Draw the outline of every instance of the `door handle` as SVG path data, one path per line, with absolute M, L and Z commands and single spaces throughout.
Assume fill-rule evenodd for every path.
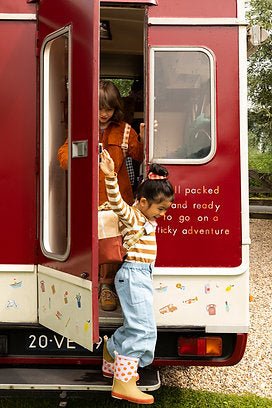
M 76 158 L 87 157 L 88 155 L 88 140 L 83 140 L 79 141 L 76 141 L 72 142 L 72 158 Z

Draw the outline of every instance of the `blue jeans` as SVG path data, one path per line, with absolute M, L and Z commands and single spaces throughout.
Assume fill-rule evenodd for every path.
M 154 353 L 157 337 L 157 331 L 153 308 L 152 265 L 145 263 L 138 263 L 124 262 L 118 271 L 115 278 L 115 286 L 122 309 L 124 319 L 123 325 L 116 330 L 107 343 L 107 347 L 110 354 L 114 359 L 114 351 L 121 355 L 137 358 L 139 359 L 139 366 L 143 367 L 151 364 L 154 358 Z

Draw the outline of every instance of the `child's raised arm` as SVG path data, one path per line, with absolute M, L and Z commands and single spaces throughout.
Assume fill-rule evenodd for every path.
M 108 200 L 113 210 L 127 227 L 130 228 L 137 222 L 135 217 L 135 213 L 127 203 L 123 200 L 119 190 L 116 173 L 114 171 L 114 163 L 108 152 L 104 149 L 100 155 L 100 167 L 105 175 L 106 191 L 107 189 Z

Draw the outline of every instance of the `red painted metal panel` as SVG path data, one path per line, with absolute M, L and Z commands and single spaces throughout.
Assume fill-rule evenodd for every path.
M 36 175 L 35 168 L 36 146 L 36 67 L 35 42 L 36 24 L 32 22 L 18 22 L 2 21 L 0 25 L 0 47 L 1 51 L 0 68 L 1 86 L 0 109 L 1 138 L 0 159 L 0 189 L 1 193 L 0 208 L 0 223 L 1 227 L 0 242 L 0 264 L 33 264 L 36 234 Z
M 195 1 L 187 0 L 175 0 L 171 1 L 167 0 L 158 0 L 158 7 L 152 7 L 149 12 L 150 17 L 184 17 L 201 17 L 205 18 L 220 17 L 236 17 L 236 6 L 237 0 L 232 0 L 224 1 L 224 3 L 219 1 L 209 0 L 203 1 L 199 0 Z
M 148 42 L 149 46 L 197 46 L 209 48 L 215 54 L 216 70 L 216 118 L 217 148 L 215 156 L 210 162 L 203 165 L 168 165 L 172 183 L 176 186 L 176 193 L 175 204 L 184 205 L 179 209 L 170 209 L 167 214 L 168 219 L 159 222 L 158 235 L 158 249 L 157 266 L 211 267 L 235 267 L 241 265 L 241 225 L 240 174 L 239 121 L 238 44 L 238 27 L 162 27 L 154 26 L 149 28 Z M 182 222 L 182 215 L 191 217 L 188 221 Z M 215 204 L 220 205 L 219 211 L 215 213 Z M 208 216 L 208 222 L 200 219 L 204 216 Z M 176 235 L 172 234 L 173 229 L 177 229 Z
M 109 3 L 116 3 L 114 4 L 122 3 L 131 4 L 131 3 L 135 5 L 137 4 L 142 5 L 140 4 L 157 5 L 158 1 L 156 0 L 107 0 L 104 2 Z
M 26 0 L 11 0 L 13 1 L 7 0 L 1 0 L 0 7 L 0 13 L 34 13 L 36 12 L 36 8 L 34 4 L 27 4 Z
M 242 358 L 244 354 L 247 342 L 247 333 L 238 333 L 237 336 L 233 352 L 229 357 L 224 360 L 215 358 L 211 361 L 207 360 L 182 360 L 176 357 L 164 359 L 155 358 L 152 364 L 154 367 L 165 366 L 218 366 L 216 367 L 225 366 L 231 366 L 237 364 Z M 93 357 L 89 358 L 85 357 L 82 358 L 78 357 L 69 357 L 65 358 L 57 357 L 51 358 L 34 356 L 36 357 L 0 357 L 0 364 L 14 364 L 21 365 L 25 364 L 27 365 L 32 364 L 35 368 L 35 365 L 59 365 L 66 366 L 70 365 L 93 366 L 102 364 L 102 357 Z
M 79 159 L 72 159 L 71 170 L 71 250 L 69 258 L 64 262 L 60 262 L 49 259 L 40 254 L 40 263 L 53 268 L 78 276 L 86 271 L 92 281 L 93 287 L 93 298 L 97 298 L 98 277 L 97 240 L 97 211 L 92 209 L 97 209 L 98 197 L 98 92 L 99 64 L 98 60 L 99 24 L 99 2 L 88 0 L 79 0 L 75 1 L 59 0 L 57 9 L 54 0 L 41 0 L 39 8 L 39 34 L 40 46 L 47 35 L 67 25 L 72 25 L 72 60 L 71 97 L 72 101 L 71 124 L 71 137 L 73 141 L 80 140 L 88 140 L 88 157 Z M 94 301 L 94 322 L 98 322 L 98 304 Z M 94 328 L 94 341 L 98 341 L 98 323 Z

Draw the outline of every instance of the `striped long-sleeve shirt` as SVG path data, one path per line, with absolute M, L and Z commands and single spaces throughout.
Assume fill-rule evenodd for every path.
M 157 249 L 155 231 L 157 225 L 155 221 L 153 222 L 149 221 L 135 206 L 129 206 L 122 198 L 120 193 L 116 174 L 112 177 L 106 177 L 105 180 L 108 199 L 112 209 L 118 216 L 120 223 L 120 229 L 124 242 L 124 246 L 130 246 L 130 241 L 136 233 L 137 234 L 141 230 L 143 235 L 138 240 L 128 251 L 126 258 L 126 262 L 135 262 L 154 263 L 156 258 Z

